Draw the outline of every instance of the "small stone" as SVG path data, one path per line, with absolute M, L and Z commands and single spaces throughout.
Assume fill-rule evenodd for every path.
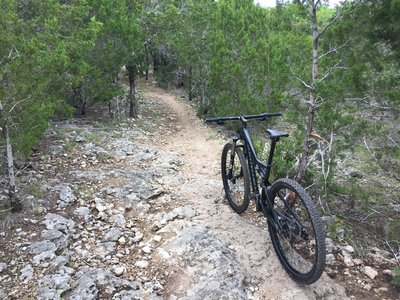
M 74 221 L 65 218 L 61 216 L 56 214 L 49 213 L 45 216 L 45 220 L 43 222 L 48 230 L 57 229 L 63 232 L 67 232 L 65 231 L 70 230 L 74 227 L 75 224 Z
M 76 201 L 76 198 L 73 193 L 72 189 L 68 186 L 62 186 L 60 189 L 59 198 L 61 207 L 65 207 Z
M 165 249 L 161 248 L 157 248 L 157 255 L 161 258 L 165 260 L 169 259 L 170 257 L 170 255 Z
M 118 239 L 118 243 L 121 245 L 125 245 L 126 244 L 126 240 L 124 236 L 123 236 Z
M 54 252 L 55 251 L 50 250 L 48 251 L 46 251 L 34 256 L 32 260 L 32 263 L 36 266 L 40 265 L 43 267 L 44 267 L 44 263 L 47 262 L 52 261 L 56 256 Z
M 49 150 L 52 155 L 55 155 L 63 151 L 64 147 L 63 149 L 63 146 L 57 145 L 53 146 L 51 146 L 50 145 Z
M 29 246 L 30 253 L 29 251 L 29 253 L 34 255 L 45 252 L 46 251 L 52 251 L 52 252 L 56 251 L 56 245 L 52 242 L 48 240 L 44 240 L 35 243 Z
M 2 262 L 0 262 L 0 273 L 4 271 L 6 269 L 8 265 L 6 263 Z
M 382 275 L 383 274 L 387 276 L 392 276 L 393 274 L 391 270 L 390 269 L 386 269 L 382 271 Z
M 354 253 L 355 251 L 353 247 L 349 245 L 342 247 L 342 251 L 343 250 L 349 253 Z
M 365 266 L 362 270 L 365 275 L 367 275 L 370 279 L 374 279 L 378 274 L 378 272 L 376 270 L 369 266 Z
M 20 270 L 21 274 L 19 278 L 21 282 L 25 284 L 26 283 L 32 278 L 34 270 L 33 269 L 32 265 L 28 264 L 22 269 Z
M 115 267 L 113 271 L 115 272 L 113 273 L 117 276 L 120 276 L 124 273 L 125 269 L 126 268 L 122 266 L 118 266 L 116 267 Z
M 379 287 L 381 288 L 374 289 L 375 293 L 379 294 L 380 293 L 384 293 L 389 291 L 390 290 L 386 287 Z
M 326 249 L 327 253 L 333 253 L 336 249 L 337 248 L 332 240 L 333 239 L 327 238 L 325 239 Z
M 335 256 L 334 255 L 330 253 L 331 254 L 327 254 L 326 257 L 326 264 L 331 265 L 335 264 L 336 260 Z
M 144 253 L 149 254 L 153 251 L 152 250 L 150 246 L 148 245 L 147 245 L 143 247 L 142 250 Z
M 159 242 L 162 240 L 162 237 L 158 235 L 155 235 L 153 238 L 154 241 Z
M 143 238 L 143 233 L 142 233 L 138 231 L 138 232 L 135 233 L 135 237 L 133 238 L 133 242 L 138 243 L 136 242 L 140 242 Z
M 142 260 L 143 261 L 137 261 L 135 264 L 135 266 L 140 267 L 138 268 L 144 269 L 148 267 L 149 263 L 150 262 L 146 261 Z
M 124 216 L 122 216 L 124 215 L 120 213 L 115 215 L 114 215 L 112 219 L 112 222 L 115 224 L 122 226 L 126 224 L 126 221 Z
M 365 284 L 363 287 L 364 289 L 368 291 L 371 290 L 372 287 L 371 284 Z
M 122 235 L 122 231 L 119 229 L 115 227 L 112 227 L 105 233 L 102 240 L 106 242 L 110 241 L 113 242 L 117 241 L 121 236 Z
M 83 217 L 86 222 L 90 220 L 91 218 L 91 213 L 89 208 L 87 207 L 80 207 L 76 209 L 75 208 L 75 212 L 79 215 Z
M 359 266 L 363 264 L 363 260 L 358 258 L 354 258 L 356 259 L 353 259 L 353 263 L 357 266 Z
M 96 245 L 96 249 L 95 251 L 96 255 L 101 256 L 99 257 L 104 257 L 108 255 L 112 252 L 114 252 L 116 247 L 116 243 L 114 242 L 104 242 L 106 243 L 101 243 Z

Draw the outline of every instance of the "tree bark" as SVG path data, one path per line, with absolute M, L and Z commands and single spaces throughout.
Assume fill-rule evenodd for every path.
M 147 40 L 144 44 L 145 50 L 145 78 L 146 82 L 148 80 L 149 68 L 149 56 L 147 44 Z
M 192 101 L 193 99 L 193 86 L 191 85 L 193 85 L 192 81 L 193 83 L 192 75 L 193 77 L 192 69 L 192 65 L 190 65 L 189 68 L 189 82 L 188 86 L 189 85 L 188 89 L 189 89 L 188 93 L 188 97 L 189 101 Z
M 7 169 L 9 181 L 9 186 L 8 191 L 10 203 L 13 212 L 17 212 L 21 211 L 22 207 L 21 203 L 18 200 L 15 195 L 16 191 L 16 183 L 14 171 L 14 160 L 12 146 L 10 137 L 6 118 L 5 118 L 2 104 L 0 101 L 0 119 L 5 120 L 1 127 L 1 129 L 6 146 Z
M 297 172 L 295 179 L 296 181 L 300 182 L 304 176 L 307 168 L 307 164 L 310 150 L 310 138 L 313 131 L 314 119 L 316 109 L 316 105 L 317 89 L 316 87 L 319 75 L 318 72 L 318 51 L 319 35 L 317 21 L 317 1 L 311 1 L 311 23 L 313 40 L 312 61 L 312 82 L 309 88 L 309 98 L 308 105 L 307 122 L 305 128 L 305 135 L 303 145 L 303 151 L 301 155 Z
M 129 81 L 129 89 L 130 87 L 129 96 L 129 117 L 132 118 L 136 118 L 137 116 L 137 103 L 135 91 L 136 85 L 136 68 L 132 66 L 127 66 L 128 75 Z

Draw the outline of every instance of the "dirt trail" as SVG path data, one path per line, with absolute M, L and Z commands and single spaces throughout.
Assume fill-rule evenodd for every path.
M 220 154 L 225 141 L 219 136 L 214 129 L 206 126 L 195 115 L 193 109 L 186 103 L 160 89 L 146 85 L 143 89 L 146 96 L 162 103 L 177 114 L 175 121 L 180 129 L 176 134 L 164 138 L 160 137 L 156 142 L 161 149 L 177 151 L 182 157 L 184 164 L 181 169 L 183 176 L 187 179 L 187 183 L 181 186 L 181 192 L 186 196 L 183 205 L 189 203 L 197 208 L 197 216 L 193 219 L 193 223 L 205 226 L 211 230 L 213 234 L 235 253 L 234 257 L 247 273 L 246 279 L 252 290 L 252 299 L 347 299 L 344 288 L 324 274 L 318 282 L 309 286 L 299 286 L 290 279 L 283 270 L 277 259 L 269 238 L 265 221 L 254 216 L 251 206 L 247 212 L 240 216 L 233 212 L 229 207 L 223 195 L 222 183 L 220 177 Z M 190 284 L 181 276 L 171 289 Z

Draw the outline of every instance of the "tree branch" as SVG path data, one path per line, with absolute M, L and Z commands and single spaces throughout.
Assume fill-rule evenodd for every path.
M 332 48 L 331 46 L 330 49 L 328 51 L 319 56 L 317 60 L 319 61 L 321 59 L 326 56 L 330 55 L 332 53 L 336 53 L 341 49 L 345 47 L 346 47 L 349 42 L 350 41 L 346 41 L 344 44 L 338 47 Z
M 327 72 L 322 76 L 323 77 L 319 79 L 318 82 L 322 82 L 325 79 L 336 69 L 348 69 L 345 67 L 341 67 L 340 64 L 342 60 L 339 60 L 339 62 L 337 62 L 334 66 L 329 68 Z
M 337 13 L 334 17 L 329 23 L 325 25 L 325 27 L 320 30 L 322 31 L 319 31 L 317 36 L 318 38 L 331 26 L 338 20 L 341 15 L 339 14 L 341 13 Z
M 303 84 L 306 88 L 311 89 L 311 85 L 308 84 L 296 75 L 292 68 L 290 64 L 289 65 L 290 70 L 295 78 Z

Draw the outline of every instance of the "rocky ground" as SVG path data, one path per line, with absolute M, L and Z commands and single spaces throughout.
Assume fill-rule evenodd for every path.
M 299 286 L 288 277 L 278 262 L 270 242 L 265 221 L 250 208 L 242 217 L 234 213 L 224 199 L 219 170 L 220 155 L 225 139 L 215 128 L 206 127 L 194 114 L 193 110 L 182 98 L 173 96 L 149 84 L 143 85 L 144 96 L 140 103 L 141 117 L 135 120 L 108 123 L 99 120 L 79 119 L 53 124 L 43 142 L 19 177 L 25 210 L 22 214 L 6 216 L 2 223 L 0 238 L 0 299 L 261 299 L 398 299 L 398 294 L 389 283 L 391 266 L 395 263 L 390 254 L 378 249 L 371 249 L 371 255 L 362 259 L 354 257 L 354 250 L 351 246 L 327 240 L 327 269 L 319 281 L 309 286 Z

